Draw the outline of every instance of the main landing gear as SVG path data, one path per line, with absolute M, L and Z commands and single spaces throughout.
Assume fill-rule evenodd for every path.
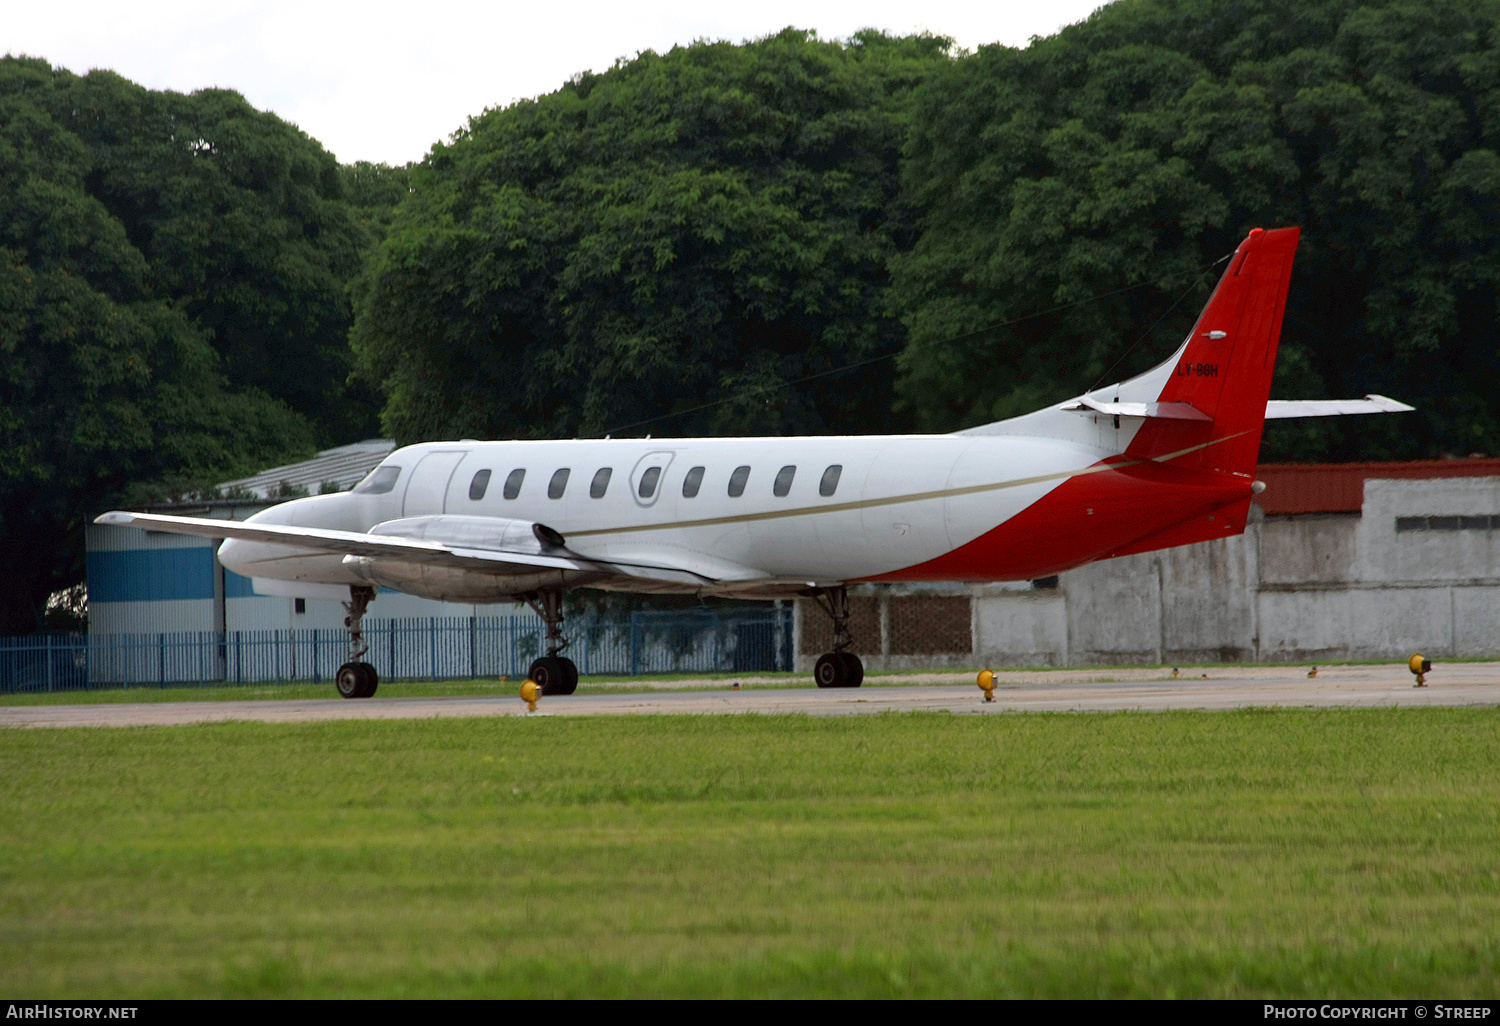
M 533 661 L 527 676 L 538 685 L 543 695 L 571 695 L 577 690 L 579 675 L 576 665 L 569 659 L 558 654 L 570 643 L 562 636 L 561 591 L 548 590 L 525 596 L 525 600 L 546 622 L 548 655 Z
M 338 669 L 335 679 L 336 686 L 340 695 L 347 699 L 372 697 L 378 685 L 378 674 L 372 665 L 361 660 L 369 648 L 363 639 L 362 619 L 370 602 L 375 598 L 376 590 L 369 586 L 350 586 L 351 601 L 343 604 L 347 612 L 345 623 L 350 635 L 350 659 Z
M 833 652 L 821 655 L 815 663 L 814 678 L 818 688 L 856 688 L 861 685 L 864 674 L 863 664 L 857 655 L 845 650 L 854 642 L 848 628 L 847 590 L 844 585 L 834 587 L 814 589 L 812 599 L 832 618 L 834 635 Z

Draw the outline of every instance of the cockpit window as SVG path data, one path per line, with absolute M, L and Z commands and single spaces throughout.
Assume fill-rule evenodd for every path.
M 392 465 L 382 465 L 374 470 L 353 489 L 353 493 L 366 494 L 384 494 L 392 491 L 401 473 L 401 467 Z
M 469 497 L 471 501 L 479 501 L 484 497 L 491 475 L 491 469 L 482 469 L 475 474 L 469 487 Z
M 503 495 L 506 500 L 513 500 L 518 497 L 526 472 L 524 468 L 518 468 L 511 471 L 506 479 L 503 490 Z

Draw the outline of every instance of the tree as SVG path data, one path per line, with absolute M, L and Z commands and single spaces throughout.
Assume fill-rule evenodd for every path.
M 1416 403 L 1421 413 L 1377 424 L 1290 426 L 1268 433 L 1265 454 L 1344 458 L 1500 451 L 1500 368 L 1495 305 L 1500 239 L 1492 230 L 1500 191 L 1500 66 L 1495 2 L 1139 0 L 1104 7 L 1086 22 L 1020 50 L 996 46 L 945 67 L 922 93 L 914 116 L 904 180 L 922 214 L 917 246 L 893 260 L 894 298 L 911 333 L 897 385 L 899 400 L 923 428 L 947 430 L 1016 413 L 1155 363 L 1181 340 L 1217 272 L 1202 270 L 1254 226 L 1301 225 L 1305 231 L 1291 290 L 1274 393 L 1288 398 L 1382 392 Z M 980 330 L 1030 313 L 1075 304 L 998 330 Z M 1103 301 L 1080 301 L 1144 281 Z M 1125 352 L 1153 324 L 1151 338 L 1132 353 Z M 943 340 L 977 332 L 977 338 L 946 346 Z
M 883 309 L 887 256 L 909 243 L 909 213 L 901 202 L 898 165 L 911 89 L 946 58 L 946 40 L 865 33 L 844 44 L 790 30 L 744 46 L 700 43 L 626 61 L 605 73 L 582 75 L 554 94 L 484 113 L 410 172 L 410 191 L 357 290 L 354 346 L 364 368 L 386 391 L 385 430 L 402 441 L 449 436 L 559 436 L 620 430 L 635 432 L 861 430 L 889 426 L 889 361 L 789 388 L 802 379 L 895 351 L 903 330 Z
M 129 486 L 181 484 L 240 472 L 310 451 L 314 435 L 305 419 L 255 388 L 227 388 L 208 332 L 191 316 L 190 303 L 162 288 L 162 274 L 132 237 L 130 229 L 100 197 L 100 151 L 71 125 L 98 115 L 97 107 L 57 108 L 57 91 L 74 89 L 78 80 L 37 60 L 0 60 L 0 538 L 0 571 L 8 587 L 0 595 L 0 634 L 36 630 L 49 595 L 83 579 L 83 524 L 101 507 L 120 499 Z
M 232 388 L 253 387 L 283 401 L 313 421 L 325 443 L 341 442 L 374 426 L 367 411 L 345 409 L 341 401 L 351 365 L 347 342 L 350 313 L 346 287 L 360 266 L 360 249 L 368 238 L 345 199 L 347 175 L 318 143 L 272 114 L 256 111 L 236 92 L 213 88 L 188 95 L 148 90 L 106 70 L 79 77 L 57 68 L 37 77 L 42 62 L 7 59 L 0 65 L 0 88 L 48 118 L 81 147 L 82 189 L 117 221 L 146 264 L 145 285 L 153 295 L 170 297 L 207 337 L 220 356 L 222 370 Z

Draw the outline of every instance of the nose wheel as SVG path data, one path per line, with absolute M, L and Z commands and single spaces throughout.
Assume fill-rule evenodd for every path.
M 370 602 L 375 599 L 375 589 L 367 586 L 350 586 L 351 601 L 344 604 L 347 614 L 345 624 L 350 636 L 350 660 L 340 667 L 335 677 L 335 685 L 340 695 L 346 699 L 365 698 L 373 696 L 378 686 L 378 674 L 374 667 L 362 658 L 369 648 L 363 639 L 362 620 Z

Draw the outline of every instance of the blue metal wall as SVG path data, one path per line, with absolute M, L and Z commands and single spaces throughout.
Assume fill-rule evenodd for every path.
M 215 564 L 213 548 L 207 544 L 189 548 L 145 549 L 88 552 L 86 567 L 90 603 L 111 602 L 144 602 L 198 600 L 213 601 Z M 233 575 L 248 589 L 249 580 Z

